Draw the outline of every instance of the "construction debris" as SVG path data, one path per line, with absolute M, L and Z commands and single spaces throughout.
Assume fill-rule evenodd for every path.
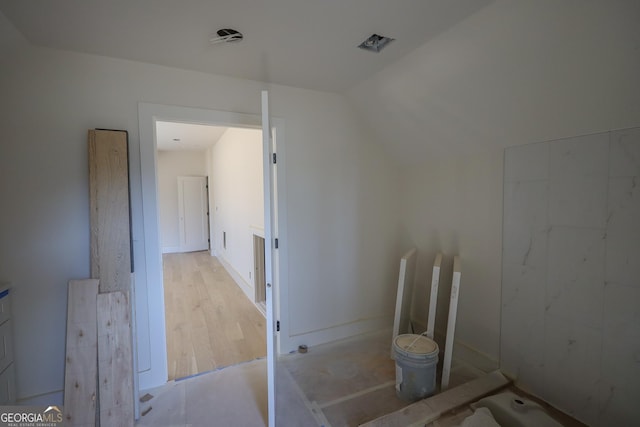
M 143 403 L 148 401 L 151 400 L 154 396 L 148 393 L 147 393 L 141 397 L 140 397 L 139 401 Z

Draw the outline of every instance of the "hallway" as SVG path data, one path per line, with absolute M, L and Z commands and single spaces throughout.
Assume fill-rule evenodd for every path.
M 265 318 L 249 300 L 216 258 L 205 252 L 163 254 L 163 262 L 168 364 L 169 380 L 177 379 L 259 358 L 266 357 L 266 341 Z

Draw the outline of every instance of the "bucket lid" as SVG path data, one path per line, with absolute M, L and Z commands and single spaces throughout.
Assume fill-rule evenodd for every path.
M 404 334 L 396 337 L 395 341 L 395 345 L 401 350 L 408 353 L 419 354 L 430 354 L 438 351 L 438 346 L 436 342 L 426 336 L 411 334 Z

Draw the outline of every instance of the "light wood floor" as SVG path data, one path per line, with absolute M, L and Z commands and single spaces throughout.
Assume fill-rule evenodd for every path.
M 266 356 L 266 341 L 265 320 L 263 316 L 244 294 L 217 259 L 206 252 L 163 254 L 163 261 L 167 343 L 169 380 L 188 376 Z

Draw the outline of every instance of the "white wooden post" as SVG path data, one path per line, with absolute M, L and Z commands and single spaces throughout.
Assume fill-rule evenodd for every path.
M 435 322 L 437 302 L 438 291 L 440 272 L 440 268 L 442 260 L 442 254 L 438 253 L 434 262 L 432 277 L 430 297 L 427 326 L 426 334 L 430 339 L 434 339 Z
M 452 358 L 457 310 L 461 273 L 460 257 L 455 255 L 454 260 L 453 274 L 450 301 L 449 313 L 447 327 L 443 368 L 441 386 L 441 391 L 447 390 L 449 383 Z
M 394 359 L 393 343 L 396 337 L 400 334 L 405 334 L 409 332 L 411 317 L 411 306 L 417 254 L 417 250 L 413 248 L 406 253 L 401 259 L 396 302 L 393 330 L 391 349 L 391 358 Z

